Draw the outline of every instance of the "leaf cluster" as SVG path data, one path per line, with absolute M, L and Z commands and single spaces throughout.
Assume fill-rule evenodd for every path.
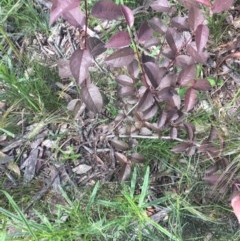
M 122 153 L 130 147 L 122 138 L 126 137 L 139 138 L 158 138 L 166 140 L 174 140 L 180 142 L 171 150 L 176 153 L 185 153 L 190 156 L 196 153 L 204 153 L 213 158 L 219 157 L 222 145 L 214 145 L 213 141 L 219 138 L 213 127 L 207 138 L 199 143 L 196 139 L 196 127 L 185 119 L 193 111 L 198 102 L 198 94 L 211 90 L 211 85 L 207 77 L 199 75 L 197 66 L 207 66 L 209 55 L 207 50 L 209 37 L 209 29 L 207 23 L 208 17 L 229 9 L 233 4 L 233 0 L 215 0 L 212 4 L 211 0 L 197 0 L 193 1 L 183 0 L 178 1 L 186 10 L 186 15 L 179 14 L 169 0 L 156 0 L 132 10 L 127 6 L 104 0 L 96 2 L 88 14 L 87 1 L 84 1 L 85 13 L 79 8 L 80 0 L 70 0 L 64 1 L 54 0 L 50 15 L 50 24 L 52 24 L 61 16 L 72 25 L 85 31 L 86 36 L 80 47 L 74 51 L 69 60 L 60 60 L 59 69 L 61 78 L 74 77 L 81 90 L 81 99 L 89 111 L 100 114 L 104 108 L 104 102 L 99 88 L 91 79 L 90 70 L 95 64 L 108 74 L 118 85 L 117 95 L 119 111 L 107 133 L 111 137 L 116 137 L 111 142 L 111 146 L 119 152 L 115 152 L 115 157 L 124 167 L 121 176 L 124 181 L 131 171 L 129 158 Z M 111 24 L 108 31 L 111 35 L 105 43 L 97 34 L 90 30 L 88 23 L 89 14 L 100 22 L 111 23 L 118 26 L 121 22 L 121 27 L 116 33 L 116 28 L 111 32 Z M 156 15 L 145 21 L 140 22 L 138 17 L 150 11 Z M 136 155 L 136 159 L 143 159 Z

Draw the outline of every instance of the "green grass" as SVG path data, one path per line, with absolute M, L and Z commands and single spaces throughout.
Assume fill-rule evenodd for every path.
M 226 20 L 227 15 L 225 14 L 214 14 L 213 16 L 208 18 L 208 23 L 210 38 L 210 42 L 213 47 L 217 47 L 218 45 L 222 43 L 230 40 L 229 37 L 228 31 L 229 27 L 229 25 Z
M 48 14 L 40 10 L 42 9 L 36 9 L 36 5 L 34 1 L 28 0 L 2 0 L 0 4 L 0 24 L 11 37 L 16 36 L 14 37 L 25 36 L 33 36 L 37 30 L 43 33 L 49 33 Z
M 136 151 L 145 155 L 146 163 L 134 169 L 130 181 L 123 184 L 113 183 L 96 184 L 93 188 L 83 188 L 80 196 L 60 190 L 64 201 L 55 205 L 53 211 L 52 200 L 60 193 L 49 193 L 49 200 L 43 200 L 36 202 L 31 210 L 31 219 L 22 211 L 33 195 L 32 192 L 36 192 L 37 184 L 33 184 L 32 188 L 12 189 L 8 192 L 2 191 L 1 198 L 5 203 L 0 205 L 0 240 L 71 240 L 75 241 L 120 240 L 129 240 L 147 241 L 151 240 L 202 241 L 211 233 L 211 241 L 236 241 L 240 239 L 237 223 L 231 212 L 228 202 L 224 196 L 222 200 L 210 200 L 209 195 L 211 188 L 202 181 L 205 170 L 212 162 L 199 154 L 190 158 L 183 155 L 174 155 L 170 149 L 177 143 L 169 141 L 144 139 L 139 141 Z M 66 110 L 66 104 L 57 93 L 55 82 L 59 80 L 56 71 L 51 69 L 31 59 L 27 54 L 21 55 L 17 43 L 24 35 L 32 39 L 36 31 L 45 34 L 49 34 L 48 19 L 48 14 L 34 7 L 32 0 L 3 0 L 0 4 L 0 54 L 1 58 L 0 67 L 0 101 L 6 102 L 6 109 L 0 119 L 0 132 L 10 137 L 21 131 L 21 127 L 15 124 L 24 119 L 27 123 L 37 123 L 36 127 L 29 133 L 29 140 L 33 140 L 40 129 L 48 125 L 65 122 L 74 125 Z M 226 139 L 226 157 L 233 161 L 229 164 L 238 167 L 233 172 L 239 172 L 239 123 L 229 119 L 213 119 L 214 113 L 218 111 L 218 106 L 211 103 L 211 112 L 201 109 L 188 116 L 187 120 L 197 125 L 198 137 L 199 141 L 206 137 L 211 124 L 215 125 L 220 129 L 226 125 L 230 134 Z M 106 108 L 111 117 L 115 117 L 118 111 L 114 92 L 115 84 L 93 74 L 92 79 L 106 91 L 107 97 Z M 224 40 L 227 29 L 225 17 L 214 15 L 209 21 L 209 25 L 212 43 L 216 45 Z M 79 155 L 75 153 L 71 145 L 67 151 L 60 148 L 61 136 L 50 136 L 49 139 L 57 139 L 52 155 L 55 159 L 59 158 L 63 162 L 78 159 Z M 157 223 L 146 215 L 146 209 L 151 206 L 155 207 L 162 216 Z M 123 3 L 132 8 L 139 4 L 135 1 L 116 1 L 116 3 Z M 209 98 L 200 94 L 200 100 Z M 88 1 L 90 7 L 95 1 Z M 236 103 L 231 103 L 229 108 Z M 149 198 L 154 196 L 153 201 Z

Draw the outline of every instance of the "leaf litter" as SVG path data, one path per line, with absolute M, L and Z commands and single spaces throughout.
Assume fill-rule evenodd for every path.
M 37 130 L 34 126 L 29 126 L 30 131 L 26 131 L 23 136 L 18 136 L 18 139 L 1 143 L 2 149 L 1 165 L 14 173 L 2 172 L 7 176 L 6 187 L 19 185 L 19 181 L 13 174 L 19 175 L 19 169 L 25 183 L 35 178 L 45 179 L 45 186 L 33 197 L 31 205 L 37 200 L 43 197 L 48 190 L 56 183 L 73 186 L 92 185 L 98 181 L 110 181 L 114 180 L 123 181 L 128 180 L 131 173 L 131 158 L 127 152 L 129 148 L 134 149 L 135 145 L 128 141 L 119 139 L 121 135 L 114 133 L 113 123 L 100 124 L 102 116 L 89 113 L 86 107 L 96 113 L 101 111 L 104 105 L 100 92 L 96 91 L 94 83 L 90 83 L 91 87 L 88 91 L 84 91 L 85 105 L 79 100 L 68 109 L 73 110 L 77 128 L 67 124 L 53 124 L 51 129 L 47 123 Z M 203 19 L 198 10 L 192 9 L 190 14 L 197 20 L 190 23 L 190 28 L 196 32 L 196 45 L 192 45 L 190 49 L 192 59 L 184 58 L 189 69 L 183 69 L 182 73 L 177 81 L 180 85 L 188 87 L 185 101 L 185 111 L 188 112 L 194 108 L 196 100 L 196 90 L 209 90 L 209 83 L 204 79 L 197 80 L 189 86 L 189 82 L 195 74 L 192 65 L 192 61 L 197 59 L 201 62 L 205 62 L 206 57 L 203 52 L 206 42 L 206 37 L 209 33 L 206 25 L 202 25 Z M 41 51 L 41 59 L 53 59 L 52 52 L 56 59 L 63 53 L 68 53 L 67 59 L 74 51 L 73 44 L 85 44 L 78 42 L 81 33 L 67 25 L 57 26 L 57 31 L 65 29 L 66 33 L 62 36 L 59 42 L 59 34 L 53 34 L 49 40 L 40 35 L 40 42 L 48 41 L 45 45 L 40 44 Z M 208 68 L 208 74 L 217 71 L 217 76 L 226 79 L 231 75 L 235 59 L 239 59 L 239 42 L 237 39 L 235 45 L 231 45 L 232 41 L 229 42 L 231 48 L 222 54 L 221 46 L 215 50 L 215 55 L 211 64 Z M 128 37 L 124 32 L 123 37 L 125 42 L 122 47 L 115 44 L 114 39 L 110 39 L 108 47 L 124 48 L 116 51 L 104 60 L 114 67 L 121 67 L 127 63 L 132 66 L 133 62 L 132 50 L 124 46 L 129 44 Z M 154 115 L 149 114 L 156 106 L 154 96 L 147 90 L 142 94 L 143 98 L 138 103 L 137 108 L 144 116 L 130 121 L 134 122 L 151 119 Z M 228 100 L 234 99 L 235 89 L 239 84 L 237 76 L 231 83 L 230 88 L 224 85 L 212 92 L 212 98 L 220 98 L 221 105 L 226 105 Z M 174 152 L 180 153 L 188 149 L 187 153 L 192 154 L 196 153 L 194 146 L 194 129 L 190 126 L 186 126 L 190 142 L 184 142 L 172 148 Z M 130 77 L 122 74 L 117 77 L 117 81 L 127 89 L 122 89 L 123 96 L 134 92 L 133 86 L 134 80 Z M 80 69 L 91 65 L 92 60 L 84 57 L 85 53 L 80 53 L 84 58 L 74 70 L 80 84 L 89 85 L 84 79 L 90 77 L 86 74 L 79 76 Z M 173 29 L 167 29 L 166 39 L 173 56 L 178 50 L 177 42 L 179 38 Z M 223 167 L 221 165 L 215 172 L 206 174 L 205 181 L 216 186 L 223 183 L 224 170 L 218 177 L 219 170 Z M 174 121 L 180 117 L 177 112 L 171 115 L 163 111 L 158 123 L 160 128 L 170 121 Z M 204 151 L 214 158 L 219 156 L 210 140 L 200 147 L 199 151 Z M 138 129 L 134 137 L 143 136 L 158 136 L 149 128 L 144 126 Z M 172 100 L 174 95 L 169 86 L 165 86 L 164 92 L 159 93 L 158 99 Z M 239 196 L 235 195 L 231 201 L 234 211 L 239 219 Z M 156 75 L 146 71 L 150 82 L 156 88 L 159 84 L 159 80 L 154 78 Z M 215 3 L 212 8 L 213 13 L 221 11 L 229 6 L 225 5 L 219 8 Z M 177 128 L 173 125 L 171 129 L 171 139 L 177 139 Z M 169 6 L 164 4 L 159 6 L 156 0 L 154 8 L 160 8 L 168 11 Z M 22 164 L 18 167 L 6 166 L 14 160 Z M 60 74 L 64 78 L 68 78 L 70 75 L 67 69 Z M 149 61 L 143 64 L 146 69 L 155 65 Z M 133 153 L 137 162 L 143 158 L 137 153 Z M 123 131 L 122 137 L 129 135 L 133 130 Z M 186 27 L 182 20 L 176 19 L 177 24 Z M 107 18 L 101 11 L 95 13 L 102 18 Z M 53 135 L 64 137 L 62 139 L 48 138 Z M 127 19 L 128 24 L 132 26 L 132 21 L 129 15 Z M 139 38 L 141 42 L 146 41 L 142 36 L 139 31 Z M 122 18 L 122 11 L 116 10 L 117 15 Z M 76 100 L 69 91 L 70 100 Z M 203 3 L 208 7 L 208 1 L 198 1 Z M 77 174 L 74 178 L 70 177 L 72 172 Z M 226 190 L 220 188 L 220 194 Z M 180 105 L 174 104 L 178 110 Z M 58 145 L 62 148 L 56 151 Z M 82 108 L 81 112 L 77 114 L 77 111 Z M 159 72 L 160 70 L 155 68 L 154 71 Z M 121 127 L 116 130 L 122 132 Z M 117 17 L 110 15 L 111 19 Z M 69 61 L 74 61 L 74 56 Z M 230 184 L 235 184 L 233 179 Z M 231 5 L 230 1 L 225 3 Z M 31 207 L 27 205 L 26 210 Z M 143 26 L 141 31 L 145 31 Z M 78 154 L 76 157 L 70 156 Z M 66 68 L 65 64 L 61 65 Z M 131 112 L 130 108 L 127 113 Z

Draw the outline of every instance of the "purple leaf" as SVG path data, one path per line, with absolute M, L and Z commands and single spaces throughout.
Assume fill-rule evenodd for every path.
M 104 46 L 104 43 L 99 39 L 95 37 L 89 37 L 88 41 L 88 45 L 90 52 L 93 57 L 94 58 L 107 50 L 106 49 Z
M 194 106 L 196 101 L 197 93 L 195 89 L 191 88 L 189 88 L 186 93 L 185 95 L 184 104 L 184 109 L 187 113 L 188 112 L 192 109 L 193 109 Z
M 157 93 L 158 99 L 158 101 L 161 102 L 167 101 L 174 95 L 176 91 L 171 87 L 167 87 L 162 89 Z
M 83 28 L 83 27 L 85 23 L 85 17 L 79 6 L 78 6 L 74 8 L 69 10 L 69 11 L 64 12 L 62 15 L 63 18 L 69 22 L 72 26 L 79 27 Z
M 193 65 L 186 66 L 184 69 L 183 68 L 179 74 L 177 82 L 181 85 L 179 86 L 188 86 L 190 82 L 191 81 L 195 78 L 196 72 L 196 68 L 195 64 L 191 64 Z
M 172 28 L 168 28 L 166 34 L 166 40 L 169 46 L 173 52 L 175 54 L 176 54 L 178 50 L 176 44 L 176 30 Z
M 207 139 L 208 142 L 210 142 L 216 139 L 218 135 L 218 133 L 217 129 L 213 126 L 211 126 L 211 129 L 209 135 Z
M 125 18 L 126 21 L 128 26 L 131 27 L 134 25 L 134 16 L 132 10 L 130 9 L 126 6 L 122 5 L 121 8 L 122 13 Z
M 190 65 L 194 64 L 194 61 L 192 57 L 187 55 L 178 55 L 175 60 L 176 66 L 180 66 L 178 67 L 184 68 L 188 65 Z
M 146 90 L 141 98 L 140 102 L 139 100 L 138 109 L 139 111 L 143 112 L 150 108 L 151 107 L 155 104 L 155 101 L 151 92 L 149 89 L 146 89 Z
M 157 64 L 156 64 L 152 62 L 147 62 L 143 64 L 144 70 L 153 87 L 153 88 L 157 88 L 158 84 L 158 77 L 160 74 L 160 70 Z
M 53 0 L 52 6 L 50 12 L 50 25 L 52 25 L 56 20 L 56 19 L 69 11 L 73 9 L 78 8 L 79 10 L 80 15 L 82 15 L 79 7 L 80 1 L 78 0 L 64 0 L 66 1 L 58 0 Z
M 204 17 L 201 10 L 199 8 L 193 7 L 192 7 L 189 12 L 189 22 L 190 28 L 191 28 L 193 32 L 195 32 L 198 26 L 198 25 L 203 24 L 204 20 Z
M 207 43 L 209 35 L 209 30 L 207 26 L 202 24 L 199 24 L 197 28 L 195 34 L 195 38 L 197 49 L 200 52 L 202 52 Z
M 159 75 L 160 78 L 158 80 L 159 85 L 158 85 L 157 89 L 161 90 L 162 89 L 166 88 L 167 87 L 174 86 L 176 83 L 176 75 L 173 73 L 168 73 L 170 74 L 166 74 L 162 79 L 161 75 Z
M 160 114 L 157 124 L 158 128 L 162 128 L 165 124 L 167 120 L 168 115 L 166 111 L 164 109 Z
M 114 138 L 111 142 L 112 145 L 119 151 L 125 151 L 129 149 L 129 145 L 125 142 L 121 140 L 115 139 Z
M 178 144 L 170 150 L 173 152 L 176 153 L 181 153 L 187 150 L 189 147 L 190 146 L 189 143 L 181 143 L 179 144 Z
M 167 32 L 167 27 L 165 26 L 160 18 L 155 17 L 153 18 L 152 19 L 148 21 L 149 26 L 155 31 L 161 34 L 165 34 L 166 30 Z
M 132 77 L 137 78 L 139 74 L 140 70 L 137 60 L 134 59 L 127 67 L 128 68 L 128 72 Z
M 195 42 L 193 42 L 187 45 L 187 52 L 196 62 L 200 62 L 201 63 L 206 64 L 208 57 L 209 57 L 207 51 L 203 51 L 201 52 L 197 51 L 197 48 Z
M 105 45 L 106 48 L 121 48 L 129 46 L 131 42 L 130 36 L 129 36 L 128 32 L 124 31 L 121 31 L 112 36 L 111 37 L 107 43 Z
M 81 96 L 84 103 L 86 104 L 87 108 L 95 113 L 97 113 L 101 112 L 103 105 L 103 100 L 100 92 L 98 88 L 93 83 L 89 83 L 91 84 L 82 85 L 81 92 Z
M 93 63 L 93 60 L 91 55 L 88 49 L 83 50 L 79 49 L 72 54 L 72 55 L 70 59 L 70 67 L 72 74 L 76 80 L 79 85 L 81 85 L 86 78 L 88 78 L 89 74 L 89 69 L 88 71 L 89 66 Z
M 120 169 L 118 176 L 118 180 L 122 182 L 128 180 L 130 177 L 131 172 L 131 168 L 130 164 L 127 163 L 123 165 L 122 166 Z
M 210 90 L 211 89 L 211 85 L 210 85 L 209 81 L 208 81 L 204 79 L 196 79 L 193 84 L 192 87 L 197 90 L 204 91 Z
M 142 45 L 143 43 L 151 38 L 152 38 L 153 34 L 153 31 L 149 26 L 147 22 L 143 22 L 141 25 L 137 34 L 138 40 Z
M 97 1 L 92 8 L 91 14 L 95 17 L 100 19 L 109 20 L 117 20 L 118 18 L 123 16 L 121 9 L 121 6 L 114 3 L 115 2 L 109 1 Z
M 158 106 L 155 104 L 153 105 L 148 109 L 141 113 L 143 113 L 143 119 L 146 120 L 151 120 L 156 114 L 158 110 Z
M 181 100 L 180 96 L 176 93 L 174 93 L 172 97 L 169 99 L 168 100 L 168 106 L 175 107 L 178 109 L 180 109 L 181 105 Z
M 126 86 L 121 86 L 118 91 L 118 95 L 122 97 L 127 97 L 131 96 L 135 94 L 135 88 L 133 86 L 129 86 L 125 85 Z
M 188 136 L 188 138 L 191 142 L 194 138 L 195 134 L 195 126 L 194 126 L 190 123 L 185 122 L 184 125 L 185 128 Z
M 211 7 L 211 3 L 210 0 L 196 0 L 196 2 L 200 3 L 206 6 Z
M 134 82 L 132 78 L 126 75 L 120 75 L 116 77 L 116 81 L 120 84 L 126 86 L 133 86 L 134 84 Z
M 127 158 L 124 154 L 117 152 L 115 152 L 115 155 L 117 160 L 120 164 L 121 165 L 127 164 L 128 163 L 128 159 Z
M 121 49 L 108 56 L 105 60 L 107 63 L 108 64 L 114 67 L 120 67 L 127 66 L 132 62 L 134 58 L 134 54 L 133 50 L 130 47 L 126 47 L 126 48 Z
M 187 156 L 191 156 L 195 154 L 197 149 L 198 148 L 194 145 L 191 146 L 187 149 L 186 154 Z
M 213 13 L 219 13 L 225 10 L 227 10 L 233 5 L 234 1 L 235 0 L 215 0 L 212 6 L 212 9 L 211 9 Z
M 169 3 L 168 0 L 157 0 L 153 1 L 150 5 L 151 8 L 156 11 L 161 12 L 169 12 L 171 8 Z
M 155 58 L 151 56 L 147 55 L 143 52 L 142 55 L 142 59 L 141 59 L 143 64 L 147 63 L 145 62 L 150 62 L 155 63 Z
M 145 159 L 143 155 L 138 153 L 132 153 L 130 157 L 131 161 L 135 162 L 136 163 L 143 163 Z
M 193 7 L 198 7 L 198 5 L 196 1 L 194 0 L 178 0 L 185 8 L 189 10 L 190 9 Z
M 179 16 L 172 18 L 171 22 L 172 26 L 177 28 L 178 30 L 183 31 L 189 30 L 189 28 L 188 17 L 186 16 L 184 17 Z

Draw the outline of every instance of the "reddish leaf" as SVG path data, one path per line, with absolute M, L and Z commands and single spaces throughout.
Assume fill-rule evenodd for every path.
M 187 53 L 197 62 L 199 62 L 205 64 L 207 61 L 208 57 L 208 53 L 206 51 L 201 52 L 197 51 L 197 48 L 195 43 L 194 42 L 190 43 L 187 47 Z
M 121 9 L 121 6 L 114 3 L 115 2 L 109 1 L 97 1 L 92 8 L 91 13 L 94 17 L 101 19 L 108 20 L 117 20 L 118 18 L 123 16 Z
M 156 63 L 155 62 L 155 58 L 151 56 L 147 55 L 143 52 L 142 55 L 142 63 L 144 64 L 148 62 Z
M 178 51 L 176 44 L 176 34 L 177 34 L 175 29 L 171 28 L 168 28 L 166 34 L 166 40 L 169 46 L 175 55 L 176 52 L 177 54 L 177 49 Z
M 118 180 L 121 181 L 125 181 L 129 179 L 131 172 L 131 168 L 130 164 L 127 163 L 123 165 L 122 166 L 119 172 L 118 176 Z
M 151 136 L 152 135 L 152 131 L 150 130 L 146 127 L 142 127 L 140 130 L 140 133 L 138 134 L 146 136 Z
M 146 120 L 151 120 L 156 114 L 158 110 L 158 106 L 155 104 L 148 109 L 143 112 L 143 119 Z
M 173 152 L 176 153 L 181 153 L 185 151 L 189 148 L 189 143 L 182 143 L 178 144 L 170 150 Z
M 134 82 L 132 78 L 126 75 L 120 75 L 116 77 L 116 81 L 120 84 L 126 86 L 133 86 Z
M 153 88 L 157 88 L 158 84 L 158 78 L 160 74 L 160 70 L 158 65 L 152 62 L 147 62 L 143 64 L 144 70 L 153 87 Z
M 116 34 L 112 36 L 111 37 L 107 43 L 105 45 L 106 48 L 121 48 L 129 46 L 131 41 L 130 37 L 128 33 L 129 32 L 123 31 L 121 31 Z
M 210 90 L 211 89 L 211 85 L 210 85 L 209 81 L 208 81 L 204 79 L 196 79 L 193 84 L 192 87 L 197 90 L 204 91 Z
M 188 122 L 184 123 L 184 126 L 187 132 L 188 138 L 191 142 L 194 138 L 195 134 L 195 126 L 194 126 L 190 123 L 186 123 Z
M 74 8 L 69 10 L 70 11 L 67 11 L 62 14 L 62 17 L 66 20 L 72 25 L 76 27 L 83 27 L 85 23 L 85 17 L 79 6 L 78 6 Z
M 129 145 L 125 142 L 120 140 L 114 139 L 111 141 L 111 143 L 117 150 L 121 151 L 125 151 L 129 149 Z
M 199 24 L 197 28 L 195 34 L 195 38 L 197 49 L 200 52 L 202 52 L 207 43 L 209 35 L 209 30 L 207 26 L 202 24 Z
M 188 65 L 192 65 L 194 62 L 193 58 L 191 56 L 185 55 L 178 55 L 175 60 L 176 65 L 182 68 L 184 68 Z
M 120 67 L 127 66 L 133 61 L 134 57 L 134 53 L 132 49 L 128 47 L 121 49 L 108 56 L 105 60 L 107 63 L 108 64 L 113 66 L 114 67 Z
M 118 160 L 121 165 L 127 164 L 128 163 L 128 159 L 124 154 L 117 152 L 115 152 L 116 159 Z
M 130 157 L 131 161 L 132 161 L 136 163 L 143 163 L 145 159 L 143 155 L 138 153 L 133 153 L 133 155 L 132 153 Z
M 92 57 L 89 51 L 90 50 L 84 49 L 86 50 L 77 49 L 72 55 L 70 59 L 70 68 L 73 75 L 79 85 L 81 85 L 85 79 L 89 76 L 89 71 L 88 69 L 89 67 L 92 63 L 93 62 Z
M 169 99 L 168 100 L 168 106 L 175 107 L 179 110 L 181 106 L 181 99 L 179 95 L 175 92 L 174 92 L 172 97 Z
M 144 93 L 143 96 L 142 95 L 140 102 L 139 100 L 138 109 L 139 111 L 143 112 L 150 108 L 151 107 L 155 104 L 155 101 L 151 92 L 148 88 Z
M 132 77 L 137 78 L 140 71 L 140 70 L 137 60 L 134 59 L 127 67 L 128 68 L 128 72 Z
M 140 27 L 137 34 L 138 40 L 142 45 L 145 41 L 150 39 L 150 37 L 151 39 L 153 35 L 153 31 L 149 26 L 147 22 L 143 22 Z
M 188 17 L 186 16 L 184 17 L 178 16 L 171 19 L 172 26 L 177 28 L 178 30 L 183 31 L 189 30 L 189 28 Z
M 187 112 L 191 110 L 194 106 L 196 101 L 197 93 L 195 89 L 191 88 L 189 88 L 186 93 L 185 95 L 184 104 L 184 110 Z
M 99 39 L 95 37 L 89 37 L 88 41 L 88 45 L 90 52 L 93 57 L 94 58 L 107 50 L 106 49 L 104 46 L 104 43 Z
M 167 32 L 167 27 L 165 26 L 160 18 L 155 17 L 153 18 L 152 19 L 148 21 L 149 26 L 155 31 L 161 34 L 165 34 L 166 30 Z
M 200 9 L 195 7 L 192 7 L 189 12 L 189 22 L 190 28 L 191 28 L 193 32 L 195 32 L 198 26 L 198 25 L 203 24 L 204 20 L 204 17 Z
M 234 1 L 235 0 L 215 0 L 212 6 L 212 9 L 211 9 L 213 13 L 219 13 L 223 11 L 227 10 L 233 5 Z
M 163 102 L 168 100 L 177 92 L 171 87 L 167 87 L 162 89 L 157 93 L 158 99 L 159 102 Z
M 238 220 L 239 224 L 240 222 L 240 194 L 238 193 L 234 195 L 233 195 L 231 199 L 231 205 L 233 209 L 233 211 Z
M 78 0 L 64 0 L 66 1 L 58 0 L 53 0 L 52 5 L 50 12 L 50 25 L 51 25 L 55 22 L 58 17 L 62 16 L 62 14 L 67 12 L 68 11 L 77 7 L 79 7 L 80 1 Z M 79 9 L 80 11 L 80 8 Z
M 98 88 L 92 83 L 84 85 L 83 85 L 81 89 L 81 96 L 83 101 L 86 105 L 88 109 L 96 113 L 101 112 L 101 110 L 103 106 L 103 100 L 100 92 Z
M 134 25 L 134 16 L 132 10 L 130 9 L 126 6 L 122 5 L 121 8 L 122 13 L 126 21 L 128 26 L 131 27 Z
M 186 66 L 184 69 L 183 68 L 179 74 L 177 82 L 182 86 L 188 86 L 190 81 L 191 81 L 195 78 L 196 74 L 196 68 L 195 64 L 194 64 Z
M 160 128 L 162 128 L 165 124 L 167 120 L 167 116 L 168 116 L 166 111 L 163 110 L 160 115 L 158 121 L 157 126 Z
M 197 149 L 197 147 L 193 145 L 194 146 L 191 146 L 187 149 L 186 154 L 187 156 L 191 156 L 195 154 Z
M 158 80 L 158 84 L 159 84 L 157 88 L 159 90 L 163 89 L 167 87 L 174 86 L 176 83 L 176 75 L 173 73 L 168 73 L 170 74 L 166 74 L 162 79 L 162 76 L 160 75 L 158 75 L 159 79 Z
M 153 1 L 150 5 L 151 8 L 156 11 L 161 12 L 169 12 L 171 8 L 170 9 L 170 5 L 168 1 L 169 0 L 157 0 Z
M 127 97 L 131 96 L 135 94 L 135 88 L 133 86 L 129 86 L 125 85 L 127 86 L 122 86 L 118 91 L 118 95 L 122 97 Z
M 210 142 L 216 139 L 218 135 L 218 133 L 217 129 L 213 126 L 211 126 L 211 129 L 209 135 L 207 139 L 208 142 Z
M 198 7 L 198 3 L 196 1 L 192 0 L 177 0 L 187 9 L 191 9 L 193 7 Z
M 200 3 L 206 6 L 211 7 L 211 3 L 210 0 L 196 0 L 196 2 Z

